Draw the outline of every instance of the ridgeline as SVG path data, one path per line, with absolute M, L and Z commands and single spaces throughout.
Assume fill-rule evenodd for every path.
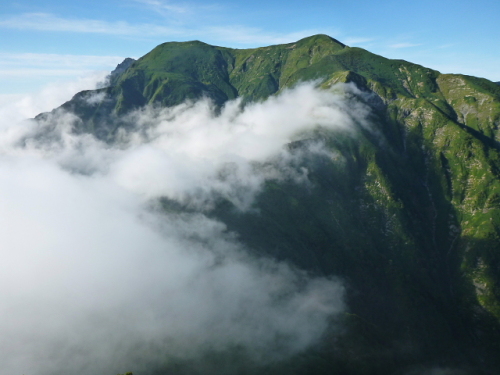
M 61 107 L 76 114 L 81 119 L 74 131 L 91 133 L 107 142 L 113 142 L 123 115 L 145 105 L 171 106 L 208 96 L 219 107 L 229 100 L 242 97 L 244 103 L 263 100 L 301 82 L 314 80 L 324 90 L 337 83 L 354 83 L 363 94 L 358 98 L 373 109 L 370 119 L 376 132 L 359 127 L 356 137 L 334 132 L 319 132 L 311 137 L 318 137 L 342 158 L 342 164 L 318 155 L 304 160 L 313 186 L 306 188 L 289 181 L 269 181 L 254 203 L 255 210 L 237 211 L 229 201 L 223 200 L 207 214 L 225 223 L 253 251 L 291 262 L 312 274 L 334 276 L 345 281 L 348 312 L 334 325 L 343 327 L 341 332 L 326 336 L 321 345 L 286 362 L 266 366 L 255 371 L 262 374 L 420 374 L 437 369 L 464 374 L 499 374 L 500 368 L 500 86 L 488 80 L 464 75 L 446 74 L 401 60 L 390 60 L 362 49 L 349 47 L 325 35 L 315 35 L 294 43 L 242 50 L 212 46 L 198 41 L 163 43 L 136 61 L 128 60 L 111 75 L 108 87 L 79 93 Z M 190 373 L 197 369 L 186 362 L 157 370 L 157 374 Z M 163 199 L 164 210 L 185 210 L 180 204 Z M 226 372 L 208 359 L 206 367 L 220 373 Z M 86 100 L 94 94 L 103 94 L 107 99 L 99 102 Z M 306 148 L 305 141 L 291 144 L 291 148 Z M 50 120 L 50 112 L 36 117 Z M 253 373 L 250 368 L 238 373 Z

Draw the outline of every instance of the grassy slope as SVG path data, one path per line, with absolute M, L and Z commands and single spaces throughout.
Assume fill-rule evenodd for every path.
M 82 117 L 82 130 L 92 132 L 102 138 L 110 138 L 118 125 L 109 126 L 110 113 L 120 114 L 148 103 L 172 105 L 207 94 L 219 105 L 241 95 L 248 101 L 261 100 L 301 81 L 316 79 L 325 88 L 337 82 L 354 82 L 363 90 L 374 93 L 372 120 L 382 136 L 377 137 L 360 129 L 356 141 L 348 136 L 319 134 L 341 157 L 342 163 L 321 158 L 307 161 L 315 185 L 311 192 L 289 183 L 270 183 L 255 203 L 261 214 L 236 212 L 229 202 L 222 202 L 211 214 L 227 223 L 230 230 L 238 232 L 242 240 L 257 251 L 292 261 L 313 273 L 339 275 L 348 283 L 349 312 L 344 318 L 349 329 L 333 354 L 316 353 L 301 359 L 302 368 L 285 371 L 299 373 L 303 367 L 317 373 L 331 371 L 332 360 L 341 373 L 387 373 L 419 363 L 474 366 L 476 374 L 498 351 L 498 322 L 500 318 L 500 157 L 499 152 L 500 86 L 486 80 L 462 75 L 447 75 L 401 60 L 389 60 L 359 48 L 350 48 L 327 36 L 317 35 L 291 44 L 244 50 L 227 49 L 196 42 L 162 44 L 136 62 L 117 81 L 116 85 L 105 90 L 110 99 L 97 107 L 87 106 L 82 99 L 87 93 L 80 94 L 64 105 Z

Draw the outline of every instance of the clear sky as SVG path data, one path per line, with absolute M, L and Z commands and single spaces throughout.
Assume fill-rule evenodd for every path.
M 211 0 L 206 1 L 160 0 L 90 0 L 75 2 L 56 0 L 3 0 L 0 10 L 0 95 L 29 93 L 39 90 L 48 83 L 75 80 L 93 71 L 111 70 L 125 57 L 140 57 L 160 43 L 171 41 L 201 40 L 210 44 L 239 48 L 247 48 L 295 41 L 303 37 L 319 33 L 327 34 L 350 46 L 358 46 L 386 57 L 403 59 L 436 69 L 444 73 L 463 73 L 500 81 L 500 0 L 431 0 L 409 1 L 381 0 L 288 1 L 264 0 L 245 1 Z

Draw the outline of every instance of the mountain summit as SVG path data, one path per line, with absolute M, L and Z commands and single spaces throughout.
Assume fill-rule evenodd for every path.
M 355 135 L 319 130 L 289 144 L 290 149 L 307 153 L 309 143 L 322 142 L 337 159 L 317 154 L 305 158 L 302 166 L 308 170 L 309 186 L 301 185 L 289 180 L 268 181 L 252 203 L 252 209 L 242 211 L 229 199 L 221 197 L 216 204 L 206 209 L 206 215 L 221 222 L 255 253 L 292 263 L 309 274 L 340 278 L 345 281 L 347 312 L 335 324 L 342 327 L 340 333 L 325 335 L 322 344 L 286 362 L 269 365 L 258 372 L 269 374 L 431 374 L 496 374 L 500 369 L 500 86 L 485 79 L 457 74 L 445 74 L 402 60 L 387 59 L 360 48 L 350 47 L 326 35 L 315 35 L 293 43 L 250 49 L 235 49 L 213 46 L 198 41 L 163 43 L 136 61 L 128 60 L 112 75 L 109 87 L 79 93 L 57 110 L 37 116 L 38 121 L 50 122 L 61 110 L 73 113 L 78 119 L 74 124 L 75 133 L 88 133 L 112 145 L 127 126 L 127 115 L 145 106 L 170 107 L 204 98 L 210 99 L 214 107 L 214 117 L 231 100 L 239 98 L 242 106 L 264 101 L 304 82 L 312 81 L 319 89 L 330 90 L 340 83 L 351 87 L 348 96 L 368 108 L 370 127 L 355 125 Z M 169 212 L 188 212 L 192 207 L 166 198 L 161 200 L 162 209 Z M 164 369 L 164 374 L 194 371 L 190 364 L 183 363 Z

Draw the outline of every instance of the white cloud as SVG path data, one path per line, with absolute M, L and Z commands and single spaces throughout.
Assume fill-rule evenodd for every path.
M 194 361 L 207 349 L 222 352 L 234 347 L 243 348 L 259 363 L 290 356 L 319 341 L 334 316 L 343 310 L 343 289 L 340 282 L 326 278 L 313 278 L 289 265 L 265 258 L 255 258 L 223 224 L 205 216 L 203 209 L 211 199 L 222 195 L 246 210 L 266 179 L 294 178 L 298 183 L 307 183 L 307 172 L 301 164 L 301 155 L 282 147 L 319 126 L 329 130 L 350 132 L 356 123 L 366 126 L 367 108 L 350 98 L 354 88 L 348 84 L 336 93 L 316 90 L 308 84 L 268 101 L 240 108 L 238 101 L 230 103 L 216 116 L 207 101 L 188 103 L 169 109 L 145 109 L 130 116 L 136 127 L 122 134 L 121 142 L 114 145 L 105 144 L 88 135 L 77 135 L 70 131 L 74 116 L 58 112 L 48 124 L 12 123 L 14 107 L 3 108 L 0 131 L 0 235 L 2 239 L 0 273 L 0 293 L 2 297 L 0 329 L 0 360 L 3 372 L 10 374 L 25 373 L 47 374 L 140 372 L 148 365 L 164 362 L 168 356 Z M 155 198 L 160 196 L 192 203 L 193 213 L 175 214 L 155 211 Z M 318 142 L 309 149 L 328 158 L 333 155 Z M 45 94 L 54 98 L 64 95 L 55 90 Z
M 157 25 L 147 24 L 133 25 L 124 21 L 111 22 L 91 19 L 61 18 L 48 13 L 26 13 L 1 20 L 0 21 L 0 27 L 24 30 L 53 31 L 64 32 L 89 33 L 119 35 L 142 35 L 146 36 L 155 35 L 178 35 L 175 29 Z
M 312 29 L 283 34 L 284 33 L 271 33 L 258 28 L 242 26 L 243 25 L 226 25 L 222 26 L 210 26 L 203 30 L 203 35 L 207 35 L 207 37 L 231 43 L 245 44 L 249 45 L 258 46 L 276 44 L 282 44 L 294 42 L 298 40 L 312 35 L 322 33 L 318 30 Z
M 402 43 L 397 43 L 389 45 L 390 48 L 396 49 L 405 48 L 409 48 L 419 46 L 422 44 L 418 44 L 412 43 L 404 42 Z
M 0 68 L 14 66 L 20 66 L 30 67 L 30 66 L 50 68 L 54 70 L 58 68 L 75 69 L 89 69 L 97 67 L 114 67 L 124 59 L 124 57 L 118 56 L 75 55 L 67 54 L 53 54 L 31 53 L 0 53 Z
M 47 13 L 27 13 L 0 20 L 0 27 L 24 30 L 48 31 L 105 34 L 123 36 L 160 37 L 171 40 L 177 38 L 183 39 L 196 38 L 203 34 L 207 41 L 211 39 L 225 42 L 256 46 L 263 44 L 275 44 L 292 42 L 303 37 L 322 32 L 318 30 L 306 30 L 290 33 L 272 33 L 256 28 L 230 24 L 221 26 L 199 25 L 182 26 L 174 22 L 170 25 L 144 24 L 133 24 L 123 21 L 112 22 L 90 19 L 63 18 Z
M 343 38 L 342 42 L 347 45 L 354 45 L 363 44 L 374 41 L 375 39 L 376 38 L 360 37 L 348 37 L 344 39 Z
M 133 0 L 136 2 L 147 6 L 154 11 L 163 15 L 170 15 L 171 13 L 178 14 L 182 14 L 191 12 L 192 8 L 186 5 L 181 5 L 174 3 L 170 1 L 150 0 Z
M 102 76 L 107 74 L 119 64 L 123 59 L 122 57 L 114 56 L 70 55 L 29 53 L 0 53 L 0 78 L 4 81 L 1 90 L 6 93 L 18 92 L 25 84 L 33 90 L 33 86 L 40 82 L 53 82 L 57 80 L 64 82 L 77 80 L 84 81 L 83 77 L 96 76 Z
M 16 78 L 37 77 L 35 78 L 50 77 L 76 77 L 89 72 L 88 70 L 62 69 L 52 69 L 32 68 L 28 68 L 6 69 L 0 67 L 0 77 L 9 79 Z
M 355 122 L 363 122 L 368 110 L 356 102 L 350 102 L 337 95 L 316 89 L 311 85 L 302 85 L 291 91 L 287 91 L 262 103 L 247 106 L 241 111 L 238 101 L 228 103 L 219 116 L 214 116 L 209 102 L 205 101 L 159 110 L 150 108 L 134 113 L 129 120 L 142 132 L 127 134 L 132 147 L 128 149 L 126 156 L 113 167 L 112 172 L 122 186 L 148 197 L 163 196 L 196 204 L 210 204 L 212 199 L 220 194 L 231 200 L 241 209 L 249 205 L 255 192 L 259 190 L 266 179 L 287 177 L 299 180 L 303 177 L 279 162 L 285 157 L 290 162 L 290 155 L 277 153 L 287 144 L 299 138 L 304 130 L 319 127 L 338 130 L 351 131 Z M 253 163 L 266 163 L 278 156 L 278 168 L 268 163 L 266 168 L 255 168 Z M 223 181 L 215 177 L 231 165 L 231 174 Z
M 22 120 L 33 117 L 42 112 L 49 111 L 59 106 L 63 103 L 68 100 L 77 92 L 84 90 L 88 90 L 95 89 L 96 85 L 104 80 L 108 72 L 92 72 L 85 74 L 80 74 L 79 79 L 65 79 L 63 83 L 54 83 L 47 85 L 40 91 L 35 93 L 24 95 L 0 95 L 0 129 L 3 127 L 10 127 L 14 124 Z M 56 75 L 61 76 L 67 70 L 63 70 L 61 74 Z

